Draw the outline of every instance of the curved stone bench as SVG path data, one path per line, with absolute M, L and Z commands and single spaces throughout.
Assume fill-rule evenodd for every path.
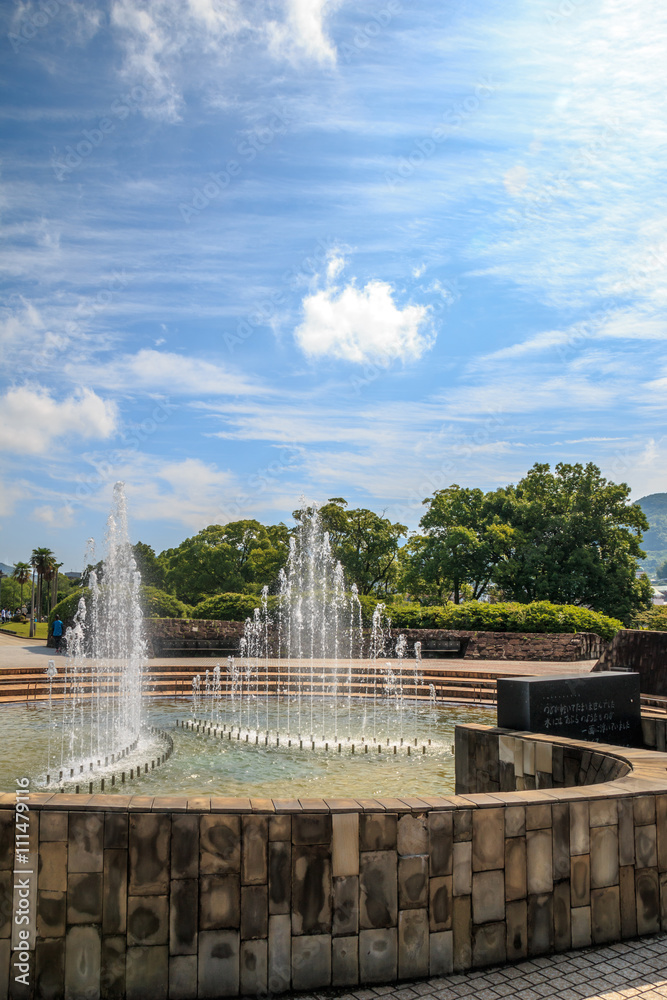
M 37 887 L 32 927 L 37 945 L 30 953 L 30 995 L 165 997 L 214 997 L 385 982 L 441 974 L 667 929 L 667 754 L 647 749 L 628 749 L 466 725 L 457 729 L 457 795 L 439 797 L 403 795 L 376 799 L 253 799 L 208 797 L 35 794 L 30 799 L 30 832 Z M 0 992 L 9 982 L 14 853 L 14 794 L 0 795 Z M 664 720 L 651 720 L 649 735 L 664 742 Z

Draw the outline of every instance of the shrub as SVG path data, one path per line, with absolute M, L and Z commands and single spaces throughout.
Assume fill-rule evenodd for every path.
M 547 602 L 536 602 L 529 604 L 510 602 L 491 604 L 474 601 L 458 605 L 450 604 L 438 610 L 437 627 L 452 629 L 538 633 L 560 633 L 593 632 L 605 639 L 611 639 L 623 626 L 622 622 L 597 612 L 571 605 L 558 605 Z
M 78 608 L 79 600 L 83 597 L 88 608 L 90 603 L 90 592 L 89 588 L 80 589 L 76 590 L 54 606 L 48 620 L 49 634 L 56 614 L 59 615 L 63 623 L 64 631 L 73 624 L 73 620 Z
M 637 628 L 650 630 L 667 631 L 667 605 L 661 606 L 654 606 L 636 615 L 632 624 Z
M 192 616 L 192 608 L 174 596 L 153 586 L 141 586 L 141 601 L 145 617 L 151 618 L 188 618 Z
M 192 618 L 225 621 L 244 621 L 248 617 L 252 618 L 255 607 L 261 607 L 261 597 L 257 595 L 238 593 L 224 593 L 205 598 L 192 611 Z M 268 601 L 269 608 L 272 612 L 278 609 L 278 598 L 274 596 L 269 596 Z

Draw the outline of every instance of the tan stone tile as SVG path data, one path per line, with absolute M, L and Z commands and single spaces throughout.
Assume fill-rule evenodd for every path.
M 574 802 L 570 802 L 569 808 L 570 816 L 570 851 L 572 855 L 584 854 L 588 854 L 590 849 L 590 814 L 589 803 L 586 801 L 578 801 Z
M 332 872 L 334 876 L 358 875 L 359 871 L 359 813 L 337 813 L 332 816 Z
M 478 924 L 503 920 L 505 915 L 505 880 L 503 871 L 497 870 L 493 871 L 474 873 L 472 881 L 472 916 L 474 924 Z
M 599 826 L 591 829 L 590 851 L 591 887 L 596 888 L 618 884 L 619 880 L 618 845 L 618 828 L 613 826 Z
M 429 974 L 429 924 L 428 915 L 425 909 L 400 910 L 398 920 L 398 975 L 401 979 L 422 977 Z
M 529 895 L 552 891 L 553 883 L 552 839 L 551 830 L 535 830 L 527 832 L 526 837 L 527 855 L 526 859 L 527 879 L 527 890 Z
M 454 842 L 453 849 L 453 892 L 454 896 L 466 895 L 470 893 L 472 889 L 472 841 Z
M 472 866 L 474 871 L 482 871 L 502 868 L 504 863 L 504 808 L 483 808 L 475 811 L 473 815 Z

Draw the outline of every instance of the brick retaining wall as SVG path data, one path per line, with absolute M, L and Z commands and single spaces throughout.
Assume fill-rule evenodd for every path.
M 469 639 L 465 655 L 466 659 L 482 659 L 571 661 L 597 659 L 607 647 L 607 642 L 594 633 L 535 633 L 485 632 L 469 630 L 420 629 L 397 629 L 390 629 L 393 641 L 403 633 L 408 641 L 408 655 L 414 655 L 414 642 L 452 638 Z M 244 623 L 190 619 L 146 619 L 147 633 L 155 655 L 170 655 L 169 651 L 161 647 L 160 640 L 176 640 L 197 641 L 203 649 L 207 644 L 235 644 L 238 649 L 238 641 L 243 635 Z M 270 641 L 277 651 L 277 634 L 270 632 Z

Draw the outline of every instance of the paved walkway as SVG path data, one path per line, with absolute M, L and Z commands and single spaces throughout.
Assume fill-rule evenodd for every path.
M 298 994 L 298 1000 L 319 1000 L 323 998 L 345 1000 L 456 1000 L 463 997 L 478 1000 L 583 1000 L 656 1000 L 667 997 L 667 933 L 651 937 L 537 958 L 515 964 L 415 982 L 368 988 L 319 991 L 312 994 Z

